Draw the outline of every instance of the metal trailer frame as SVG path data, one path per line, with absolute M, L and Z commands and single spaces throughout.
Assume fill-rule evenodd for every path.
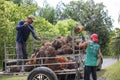
M 82 52 L 80 49 L 78 54 L 75 54 L 76 49 L 75 51 L 75 44 L 74 46 L 75 42 L 75 34 L 73 30 L 72 35 L 72 42 L 73 54 L 69 55 L 60 55 L 63 57 L 73 57 L 75 60 L 75 62 L 59 63 L 45 64 L 43 63 L 43 59 L 44 59 L 48 58 L 51 59 L 56 57 L 45 57 L 35 58 L 37 59 L 41 59 L 42 63 L 41 61 L 41 64 L 27 65 L 21 65 L 21 66 L 23 70 L 25 66 L 39 66 L 39 67 L 47 65 L 53 65 L 68 64 L 77 64 L 77 67 L 74 69 L 67 69 L 54 71 L 56 75 L 64 75 L 64 73 L 67 77 L 67 74 L 75 74 L 75 79 L 73 80 L 80 80 L 80 74 L 79 76 L 80 72 L 82 75 L 84 71 L 83 72 L 84 68 L 84 63 L 83 58 L 84 60 L 83 56 L 84 56 L 83 50 Z M 25 74 L 23 75 L 30 73 L 28 72 L 16 72 L 18 73 L 14 72 L 16 73 L 11 73 L 10 70 L 11 67 L 16 67 L 12 65 L 9 66 L 8 63 L 10 63 L 10 61 L 14 62 L 15 60 L 15 62 L 19 60 L 26 61 L 32 60 L 30 59 L 23 59 L 25 60 L 21 59 L 9 59 L 9 56 L 17 56 L 14 54 L 9 54 L 8 49 L 14 49 L 17 47 L 11 47 L 10 45 L 10 47 L 5 44 L 7 43 L 4 43 L 5 58 L 5 72 L 7 73 L 16 75 L 17 74 Z

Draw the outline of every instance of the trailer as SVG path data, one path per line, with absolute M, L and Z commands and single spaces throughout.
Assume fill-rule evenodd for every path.
M 59 62 L 47 63 L 46 64 L 44 60 L 48 59 L 51 60 L 56 59 L 56 56 L 53 57 L 39 56 L 39 58 L 35 58 L 36 61 L 40 60 L 39 61 L 39 63 L 31 64 L 25 64 L 25 62 L 33 61 L 35 60 L 31 58 L 27 59 L 18 59 L 16 58 L 16 54 L 10 53 L 10 51 L 17 53 L 15 51 L 16 47 L 7 46 L 6 43 L 4 44 L 5 52 L 5 61 L 4 63 L 5 73 L 10 74 L 18 75 L 23 74 L 21 75 L 26 75 L 28 76 L 27 80 L 83 80 L 84 70 L 84 63 L 85 53 L 85 49 L 80 49 L 76 50 L 75 47 L 75 41 L 80 42 L 81 38 L 82 37 L 78 34 L 76 35 L 73 30 L 72 33 L 72 47 L 73 53 L 71 54 L 58 55 L 60 59 L 60 57 L 61 57 L 68 60 L 68 59 L 72 61 Z M 30 44 L 31 45 L 31 49 L 36 48 L 34 47 L 39 47 L 39 46 L 35 44 L 39 44 L 35 41 Z M 19 61 L 22 61 L 22 65 L 17 65 L 18 60 Z M 59 68 L 61 69 L 57 68 L 62 66 L 64 66 L 64 68 Z M 25 69 L 29 69 L 30 70 L 26 71 L 25 71 Z M 52 66 L 57 66 L 54 68 L 52 68 Z M 22 71 L 18 70 L 21 69 L 22 69 Z M 41 44 L 41 42 L 38 43 Z M 15 72 L 13 71 L 16 70 Z M 30 69 L 28 68 L 32 68 Z M 58 60 L 58 57 L 57 58 Z

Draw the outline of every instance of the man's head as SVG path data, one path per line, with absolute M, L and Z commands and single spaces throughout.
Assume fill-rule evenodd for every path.
M 94 33 L 94 34 L 91 35 L 91 40 L 94 42 L 98 42 L 98 35 Z
M 32 24 L 35 19 L 35 17 L 33 16 L 28 16 L 27 22 L 30 24 Z

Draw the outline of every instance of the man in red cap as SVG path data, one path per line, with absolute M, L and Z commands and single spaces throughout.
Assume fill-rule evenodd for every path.
M 96 34 L 92 34 L 91 37 L 91 41 L 87 42 L 80 43 L 79 46 L 81 48 L 86 47 L 86 55 L 85 62 L 84 75 L 84 80 L 90 80 L 90 75 L 92 72 L 92 76 L 93 80 L 97 80 L 96 69 L 97 63 L 97 59 L 100 57 L 102 57 L 102 54 L 100 50 L 100 45 L 98 43 L 98 35 Z
M 28 57 L 26 45 L 26 42 L 31 32 L 33 37 L 33 38 L 37 40 L 42 40 L 35 34 L 34 27 L 31 25 L 35 19 L 33 16 L 28 16 L 27 20 L 23 20 L 18 23 L 16 27 L 17 32 L 16 41 L 16 47 L 17 59 L 27 59 Z M 23 63 L 20 61 L 18 61 L 18 64 L 20 65 Z

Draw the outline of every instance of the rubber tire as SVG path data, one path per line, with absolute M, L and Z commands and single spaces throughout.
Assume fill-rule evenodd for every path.
M 102 68 L 103 59 L 101 57 L 101 60 L 98 66 L 97 67 L 97 71 L 100 71 Z
M 37 74 L 41 74 L 40 73 L 45 75 L 51 80 L 58 80 L 57 76 L 56 75 L 50 68 L 44 67 L 40 67 L 33 69 L 30 73 L 27 78 L 27 80 L 32 80 L 34 76 L 35 77 Z
M 97 71 L 100 71 L 102 67 L 102 64 L 99 64 L 99 66 L 97 66 Z

